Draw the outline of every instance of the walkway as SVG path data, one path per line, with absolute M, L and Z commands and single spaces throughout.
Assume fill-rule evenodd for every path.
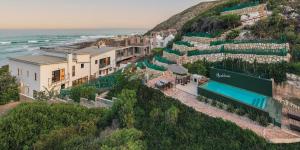
M 197 111 L 205 114 L 212 117 L 217 118 L 221 118 L 225 120 L 233 122 L 240 127 L 244 129 L 248 129 L 254 132 L 258 135 L 265 138 L 267 140 L 272 143 L 291 143 L 300 142 L 300 136 L 291 132 L 290 131 L 273 126 L 264 127 L 253 121 L 248 118 L 240 116 L 212 106 L 204 103 L 197 100 L 197 97 L 193 95 L 181 90 L 176 88 L 174 88 L 164 91 L 163 91 L 165 95 L 169 96 L 178 100 L 187 106 L 193 108 Z M 171 80 L 171 76 L 163 76 L 159 78 L 156 78 L 148 82 L 148 86 L 150 87 L 154 87 L 153 83 L 154 84 L 157 81 L 161 79 L 167 79 Z
M 12 102 L 4 105 L 0 105 L 0 117 L 5 114 L 10 110 L 14 108 L 20 104 L 22 102 L 18 101 L 16 102 Z

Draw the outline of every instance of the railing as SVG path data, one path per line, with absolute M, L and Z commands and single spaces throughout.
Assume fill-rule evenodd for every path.
M 70 80 L 70 76 L 69 75 L 65 75 L 65 78 L 62 80 L 56 82 L 52 82 L 52 78 L 48 78 L 48 86 L 52 87 L 68 82 Z

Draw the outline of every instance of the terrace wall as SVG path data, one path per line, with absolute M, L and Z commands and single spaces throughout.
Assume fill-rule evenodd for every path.
M 262 4 L 255 6 L 251 7 L 247 7 L 247 8 L 240 9 L 229 11 L 222 12 L 221 15 L 235 14 L 239 15 L 243 15 L 251 13 L 258 12 L 263 16 L 266 16 L 267 14 L 265 10 L 266 10 L 266 4 Z

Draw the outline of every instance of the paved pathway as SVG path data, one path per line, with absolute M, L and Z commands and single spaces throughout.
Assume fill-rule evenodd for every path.
M 10 110 L 14 108 L 20 104 L 22 102 L 16 101 L 18 102 L 12 102 L 4 105 L 0 105 L 0 116 L 4 115 L 5 114 Z

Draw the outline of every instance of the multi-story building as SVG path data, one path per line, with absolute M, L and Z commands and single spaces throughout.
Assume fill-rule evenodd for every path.
M 167 29 L 169 30 L 164 30 L 157 32 L 151 32 L 151 48 L 162 48 L 166 47 L 169 42 L 170 42 L 174 39 L 176 34 L 177 34 L 177 31 L 174 29 Z
M 123 67 L 129 63 L 136 60 L 136 58 L 150 54 L 149 47 L 145 46 L 110 47 L 102 46 L 104 47 L 97 46 L 93 46 L 77 50 L 70 48 L 55 48 L 43 49 L 40 55 L 34 55 L 9 58 L 9 66 L 11 74 L 17 77 L 18 81 L 20 82 L 21 94 L 26 97 L 33 98 L 37 92 L 46 90 L 47 89 L 53 89 L 58 91 L 62 89 L 81 84 L 93 79 L 110 74 Z

